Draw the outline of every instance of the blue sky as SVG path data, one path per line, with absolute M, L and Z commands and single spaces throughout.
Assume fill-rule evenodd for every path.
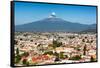
M 19 25 L 32 22 L 46 18 L 53 12 L 55 12 L 57 17 L 62 18 L 65 20 L 75 23 L 88 24 L 92 24 L 96 23 L 96 7 L 94 6 L 81 6 L 73 5 L 69 5 L 65 4 L 67 5 L 52 4 L 36 3 L 20 2 L 15 2 L 15 6 L 14 4 L 15 10 L 14 8 L 15 14 L 15 25 Z

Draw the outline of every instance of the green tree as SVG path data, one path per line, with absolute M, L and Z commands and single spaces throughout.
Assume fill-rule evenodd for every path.
M 60 59 L 64 59 L 65 57 L 62 51 L 61 53 L 60 51 L 59 55 Z
M 89 39 L 88 41 L 87 39 L 87 43 L 90 43 Z
M 85 42 L 85 39 L 82 39 L 82 42 Z
M 15 63 L 19 63 L 21 59 L 21 57 L 22 56 L 18 55 L 16 56 L 15 57 Z
M 69 36 L 68 38 L 72 39 L 76 37 L 74 36 Z
M 17 45 L 18 45 L 18 41 L 16 40 L 14 40 L 14 44 Z
M 70 57 L 69 60 L 80 60 L 81 59 L 81 55 L 75 55 L 77 56 Z
M 21 62 L 25 65 L 29 65 L 29 61 L 28 63 L 27 59 L 25 59 Z
M 65 55 L 65 58 L 68 58 L 68 55 Z
M 60 61 L 59 54 L 60 53 L 55 52 L 54 54 L 56 58 L 55 57 L 55 61 Z
M 52 45 L 55 50 L 56 47 L 60 47 L 62 44 L 62 42 L 60 42 L 53 40 L 53 45 Z
M 16 51 L 15 62 L 15 63 L 19 63 L 21 59 L 21 55 L 19 53 L 19 49 L 17 47 Z
M 83 49 L 83 55 L 86 55 L 87 46 L 85 45 Z
M 53 55 L 53 52 L 51 51 L 47 51 L 49 52 L 44 52 L 44 55 L 50 54 L 48 55 Z
M 17 48 L 16 50 L 16 54 L 18 57 L 19 53 L 19 48 Z
M 38 44 L 37 49 L 41 52 L 39 53 L 43 53 L 44 52 L 44 48 L 42 44 Z
M 24 52 L 21 56 L 23 56 L 28 57 L 29 55 L 29 53 L 28 52 Z
M 52 46 L 55 52 L 56 52 L 56 47 L 58 47 L 62 46 L 62 42 L 59 42 L 55 40 L 53 40 L 52 44 L 53 42 Z
M 90 61 L 93 62 L 97 60 L 92 56 L 91 55 Z

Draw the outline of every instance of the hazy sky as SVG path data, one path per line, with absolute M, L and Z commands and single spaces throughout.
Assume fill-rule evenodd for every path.
M 36 3 L 20 2 L 15 2 L 15 6 L 14 4 L 15 10 L 14 8 L 15 14 L 15 25 L 18 25 L 32 22 L 43 19 L 49 17 L 52 12 L 55 12 L 57 17 L 62 18 L 65 20 L 75 23 L 88 24 L 92 24 L 96 23 L 96 7 L 90 6 L 81 6 L 73 5 L 69 5 L 65 4 L 67 5 L 52 4 Z

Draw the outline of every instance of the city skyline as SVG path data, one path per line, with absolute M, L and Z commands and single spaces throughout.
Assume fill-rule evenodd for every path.
M 75 23 L 88 24 L 95 24 L 96 22 L 96 7 L 94 6 L 83 6 L 73 5 L 69 5 L 65 4 L 67 5 L 53 4 L 40 3 L 36 3 L 32 2 L 34 3 L 20 2 L 15 2 L 15 10 L 14 8 L 15 12 L 15 25 L 19 25 L 29 23 L 36 21 L 41 20 L 45 18 L 48 18 L 51 14 L 52 12 L 56 13 L 56 16 L 65 20 L 68 21 Z

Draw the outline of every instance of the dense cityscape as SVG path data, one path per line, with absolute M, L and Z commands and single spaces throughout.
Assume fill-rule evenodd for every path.
M 15 27 L 11 30 L 14 30 L 14 38 L 13 43 L 14 41 L 14 46 L 12 49 L 14 55 L 12 57 L 12 65 L 15 66 L 28 66 L 47 65 L 62 64 L 77 63 L 92 62 L 96 62 L 98 58 L 97 57 L 97 23 L 96 19 L 97 11 L 96 13 L 97 7 L 95 6 L 91 6 L 73 5 L 66 5 L 43 3 L 38 3 L 32 2 L 34 3 L 28 3 L 16 2 L 14 5 L 15 9 L 14 13 L 15 17 L 13 22 Z
M 70 63 L 87 62 L 93 62 L 97 61 L 96 50 L 97 50 L 96 43 L 97 39 L 95 38 L 97 37 L 96 33 L 73 33 L 69 32 L 71 33 L 65 32 L 15 32 L 15 38 L 14 42 L 15 41 L 14 45 L 15 47 L 14 46 L 15 52 L 14 51 L 15 55 L 15 66 L 20 66 L 35 65 L 52 64 L 66 63 Z

